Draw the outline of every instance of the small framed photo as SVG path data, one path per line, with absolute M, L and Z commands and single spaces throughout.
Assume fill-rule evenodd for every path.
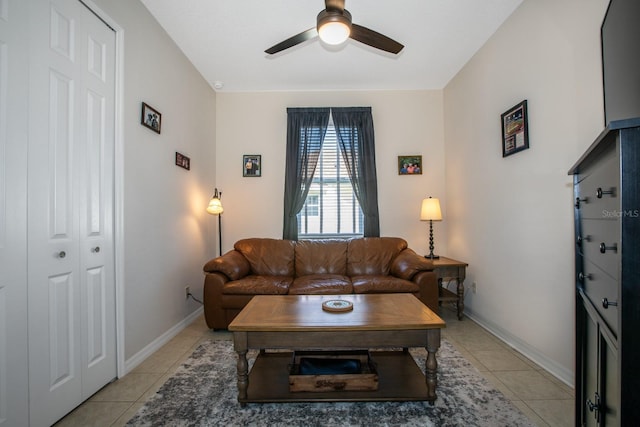
M 175 156 L 175 164 L 178 166 L 183 168 L 187 170 L 190 170 L 190 158 L 176 151 Z
M 243 155 L 243 177 L 261 177 L 261 166 L 262 168 L 261 159 L 261 155 Z
M 422 174 L 422 155 L 407 155 L 405 156 L 398 156 L 398 175 L 417 175 Z
M 529 148 L 528 124 L 527 109 L 527 100 L 524 100 L 501 115 L 502 139 L 502 152 L 504 157 Z
M 144 102 L 142 102 L 141 117 L 141 124 L 159 134 L 161 133 L 161 113 L 156 110 Z

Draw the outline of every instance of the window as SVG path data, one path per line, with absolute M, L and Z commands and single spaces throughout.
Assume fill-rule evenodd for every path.
M 363 235 L 363 216 L 362 211 L 354 192 L 342 155 L 338 146 L 335 128 L 331 119 L 330 120 L 315 171 L 304 206 L 297 216 L 298 224 L 298 233 L 300 238 L 354 237 Z
M 310 107 L 306 108 L 287 108 L 287 137 L 284 198 L 283 239 L 298 240 L 301 234 L 303 238 L 324 237 L 352 237 L 356 236 L 375 237 L 380 235 L 373 121 L 370 107 Z
M 304 207 L 306 217 L 315 217 L 319 216 L 319 194 L 309 194 L 307 198 Z

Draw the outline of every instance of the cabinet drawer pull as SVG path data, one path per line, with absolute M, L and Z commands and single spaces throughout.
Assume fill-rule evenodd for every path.
M 602 303 L 602 305 L 604 309 L 608 309 L 609 306 L 613 306 L 617 307 L 618 306 L 618 302 L 617 301 L 611 302 L 606 298 L 603 298 Z
M 602 188 L 598 187 L 596 191 L 596 197 L 600 199 L 603 195 L 607 194 L 608 195 L 612 195 L 613 198 L 615 195 L 615 187 L 611 187 L 610 190 L 602 190 Z
M 101 247 L 97 246 L 96 247 L 91 249 L 91 252 L 98 253 L 100 252 L 100 248 Z
M 606 251 L 611 250 L 616 253 L 617 253 L 617 243 L 614 243 L 613 246 L 605 246 L 607 245 L 603 242 L 601 242 L 599 247 L 602 254 L 606 253 Z
M 65 251 L 61 251 L 57 254 L 60 259 L 61 257 L 61 259 L 66 257 L 66 253 Z
M 577 197 L 575 201 L 575 206 L 578 210 L 580 207 L 581 202 L 588 203 L 589 198 L 587 197 L 581 199 L 580 197 Z
M 589 274 L 583 274 L 585 273 L 581 272 L 578 274 L 578 278 L 581 282 L 585 280 L 585 279 L 590 280 L 594 279 L 593 278 L 592 274 L 588 273 Z
M 591 236 L 589 235 L 585 236 L 578 236 L 576 242 L 578 246 L 581 246 L 583 242 L 590 242 L 591 240 Z
M 589 411 L 593 413 L 594 417 L 599 424 L 600 418 L 600 397 L 598 393 L 595 393 L 594 397 L 595 403 L 594 403 L 589 399 L 587 399 L 586 403 L 586 407 L 587 407 Z

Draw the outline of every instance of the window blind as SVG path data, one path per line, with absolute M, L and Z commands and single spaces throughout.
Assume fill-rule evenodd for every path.
M 331 119 L 330 120 L 322 147 L 317 167 L 304 205 L 298 216 L 298 224 L 299 236 L 303 238 L 325 237 L 344 237 L 361 236 L 363 232 L 363 214 L 354 192 L 338 145 L 335 128 Z

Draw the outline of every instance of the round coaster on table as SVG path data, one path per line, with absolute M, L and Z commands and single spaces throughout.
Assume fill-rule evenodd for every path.
M 353 310 L 353 303 L 349 301 L 343 300 L 327 300 L 322 303 L 322 309 L 329 312 L 345 312 Z

